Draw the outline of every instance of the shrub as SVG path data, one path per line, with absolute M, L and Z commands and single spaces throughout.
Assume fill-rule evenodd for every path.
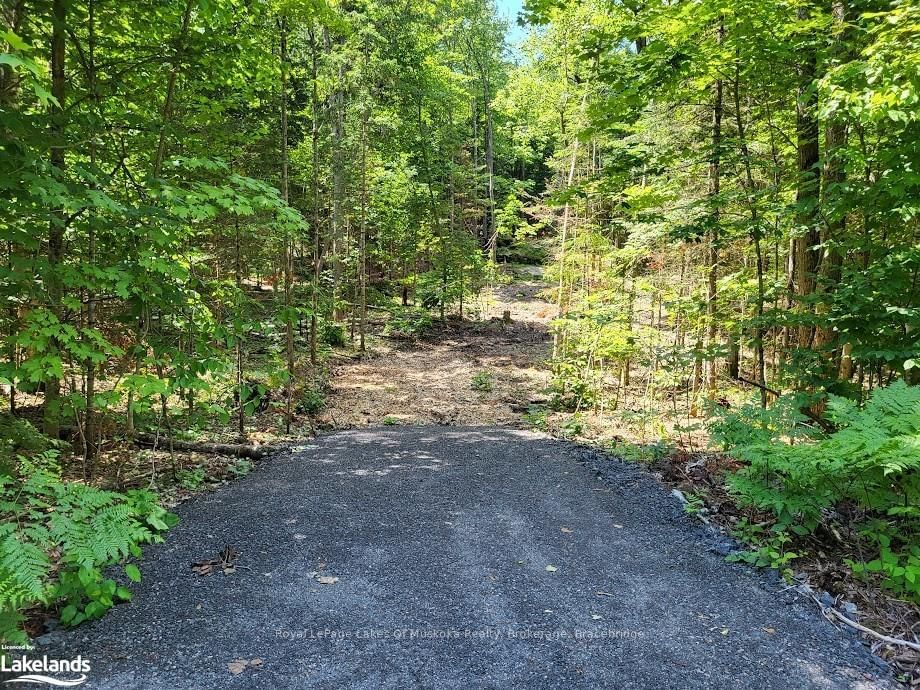
M 41 434 L 32 424 L 9 414 L 0 415 L 0 474 L 13 474 L 16 470 L 17 458 L 20 453 L 30 453 L 46 451 L 54 447 L 57 443 Z
M 482 392 L 490 392 L 493 387 L 493 377 L 491 372 L 485 371 L 477 372 L 472 378 L 471 387 L 474 390 Z
M 36 453 L 33 457 L 17 456 L 16 472 L 0 475 L 0 639 L 22 644 L 28 638 L 22 629 L 23 611 L 36 605 L 61 606 L 60 621 L 66 625 L 77 625 L 85 620 L 101 617 L 115 602 L 130 599 L 131 592 L 103 574 L 107 567 L 140 555 L 140 544 L 162 541 L 160 535 L 176 522 L 177 518 L 160 507 L 153 493 L 136 490 L 121 494 L 63 480 L 57 461 L 57 451 L 50 449 Z M 125 573 L 132 581 L 139 581 L 140 573 L 136 566 L 127 563 Z
M 182 487 L 189 491 L 196 491 L 201 487 L 205 480 L 206 475 L 205 470 L 199 467 L 195 467 L 190 469 L 181 469 L 176 472 L 176 478 Z
M 304 390 L 301 397 L 299 408 L 308 414 L 314 414 L 320 411 L 325 405 L 325 399 L 322 391 L 317 388 L 310 387 Z
M 775 531 L 789 531 L 800 535 L 811 534 L 830 511 L 838 507 L 855 516 L 864 538 L 874 546 L 878 556 L 864 563 L 852 563 L 855 573 L 881 573 L 885 586 L 920 601 L 920 389 L 898 381 L 887 387 L 876 389 L 862 409 L 849 399 L 829 396 L 826 414 L 839 430 L 833 433 L 793 433 L 794 426 L 803 419 L 795 399 L 784 399 L 774 408 L 763 412 L 753 405 L 725 414 L 712 433 L 729 448 L 734 456 L 748 463 L 727 480 L 739 503 L 774 513 L 776 521 Z
M 333 321 L 323 321 L 320 326 L 320 340 L 324 343 L 332 347 L 344 347 L 346 343 L 346 334 L 344 325 Z
M 432 327 L 433 322 L 431 317 L 426 311 L 411 307 L 400 307 L 393 310 L 383 332 L 385 336 L 415 339 L 421 336 Z

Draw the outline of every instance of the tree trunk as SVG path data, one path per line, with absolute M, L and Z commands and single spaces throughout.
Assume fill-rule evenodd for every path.
M 313 237 L 313 261 L 312 284 L 310 330 L 310 363 L 315 366 L 318 362 L 317 356 L 318 298 L 321 268 L 321 250 L 320 227 L 319 192 L 319 109 L 318 86 L 317 49 L 315 31 L 312 27 L 309 36 L 311 55 L 311 117 L 312 121 L 311 132 L 312 164 L 311 169 Z
M 484 106 L 486 119 L 485 138 L 485 151 L 487 174 L 488 205 L 486 214 L 484 234 L 488 242 L 490 259 L 493 263 L 497 263 L 497 231 L 495 223 L 494 173 L 493 126 L 493 120 L 491 106 L 490 84 L 487 71 L 483 70 L 483 86 Z
M 338 67 L 338 81 L 331 94 L 332 142 L 332 236 L 333 292 L 332 296 L 333 316 L 337 321 L 343 318 L 343 311 L 339 305 L 343 275 L 343 254 L 345 250 L 343 239 L 344 168 L 343 157 L 344 123 L 344 67 L 340 60 Z M 331 55 L 333 48 L 329 32 L 325 29 L 325 41 L 327 50 Z
M 368 121 L 370 116 L 368 104 L 369 94 L 366 94 L 361 123 L 361 192 L 360 215 L 359 254 L 359 290 L 360 294 L 359 305 L 359 351 L 364 352 L 367 321 L 367 258 L 366 253 L 367 231 L 367 208 L 368 200 L 367 177 L 367 133 Z M 367 79 L 367 54 L 365 49 L 364 59 L 365 77 Z
M 756 323 L 754 330 L 755 361 L 757 373 L 757 381 L 760 385 L 761 406 L 765 409 L 767 405 L 765 366 L 763 317 L 764 313 L 764 263 L 761 243 L 762 233 L 757 205 L 754 196 L 754 185 L 750 153 L 747 143 L 743 118 L 741 112 L 740 93 L 740 69 L 737 65 L 734 83 L 734 105 L 737 133 L 745 172 L 744 187 L 751 217 L 751 235 L 755 249 L 757 285 Z M 738 378 L 739 373 L 736 367 L 734 372 L 730 372 L 731 378 Z
M 709 351 L 706 369 L 706 380 L 707 396 L 714 397 L 716 391 L 718 367 L 717 360 L 712 351 L 717 339 L 718 330 L 717 317 L 717 286 L 719 257 L 718 253 L 720 214 L 720 189 L 723 104 L 723 79 L 716 79 L 713 88 L 713 108 L 711 130 L 711 150 L 709 166 L 709 186 L 708 193 L 710 209 L 710 224 L 707 261 L 708 265 L 707 288 L 707 337 L 706 344 Z M 717 32 L 717 42 L 721 44 L 725 36 L 724 22 L 721 17 Z
M 819 210 L 820 180 L 818 168 L 819 154 L 819 129 L 817 117 L 817 92 L 814 85 L 817 74 L 817 61 L 816 52 L 809 36 L 800 50 L 801 58 L 798 68 L 798 90 L 796 106 L 797 162 L 798 177 L 796 191 L 796 234 L 794 242 L 794 276 L 796 284 L 796 293 L 800 301 L 799 310 L 802 314 L 811 310 L 806 303 L 815 290 L 816 274 L 820 261 L 820 249 Z M 810 347 L 813 331 L 812 325 L 799 326 L 798 347 Z M 798 9 L 798 18 L 805 21 L 809 18 L 808 9 Z
M 846 234 L 846 217 L 843 211 L 833 207 L 834 196 L 840 196 L 840 189 L 845 180 L 845 162 L 843 158 L 847 132 L 845 121 L 838 115 L 833 115 L 827 121 L 825 127 L 825 147 L 822 191 L 824 215 L 827 219 L 821 244 L 825 249 L 825 255 L 821 265 L 821 278 L 820 290 L 824 297 L 819 305 L 820 313 L 825 313 L 829 308 L 830 297 L 840 282 L 843 258 L 839 246 Z M 840 358 L 838 348 L 833 346 L 837 336 L 828 325 L 819 323 L 815 335 L 815 347 L 827 351 L 827 376 L 831 379 L 840 374 L 837 363 Z M 846 25 L 846 8 L 843 0 L 833 0 L 832 13 L 834 22 L 835 46 L 833 50 L 839 59 L 843 59 L 844 32 Z
M 66 113 L 65 89 L 66 85 L 65 68 L 66 0 L 52 0 L 51 70 L 52 86 L 51 92 L 58 104 L 51 106 L 50 130 L 50 162 L 56 177 L 63 182 L 66 163 L 65 153 Z M 50 221 L 47 257 L 48 263 L 46 287 L 50 308 L 55 318 L 61 321 L 63 317 L 62 301 L 63 291 L 61 272 L 64 249 L 64 236 L 66 225 L 66 214 L 62 208 L 53 210 Z M 45 379 L 44 417 L 43 424 L 44 433 L 51 438 L 57 438 L 60 426 L 60 400 L 61 378 L 55 374 Z M 49 348 L 51 355 L 60 357 L 60 342 L 52 337 Z
M 286 433 L 290 434 L 293 412 L 293 396 L 295 367 L 292 307 L 293 267 L 293 237 L 286 234 L 284 240 L 284 291 L 287 374 L 285 427 Z M 288 122 L 288 110 L 287 105 L 288 93 L 288 56 L 287 41 L 288 35 L 287 18 L 283 15 L 280 22 L 281 101 L 281 195 L 284 202 L 289 203 Z
M 95 392 L 96 364 L 91 356 L 87 358 L 84 364 L 85 374 L 85 406 L 83 436 L 84 442 L 84 479 L 88 481 L 92 477 L 97 449 L 95 415 Z M 88 56 L 87 73 L 88 87 L 94 103 L 98 108 L 99 102 L 96 81 L 95 56 L 95 0 L 88 0 Z M 86 302 L 86 327 L 91 333 L 96 327 L 96 295 L 92 285 L 88 290 Z M 88 256 L 90 265 L 95 267 L 96 255 L 96 246 L 95 223 L 91 220 L 88 225 Z M 90 157 L 91 167 L 96 168 L 96 145 L 94 140 L 90 145 Z
M 237 422 L 239 438 L 245 439 L 245 408 L 243 384 L 244 379 L 243 362 L 243 333 L 239 331 L 236 335 L 236 346 L 235 350 L 236 358 L 236 383 L 239 405 Z M 238 305 L 242 306 L 242 274 L 241 251 L 241 231 L 238 217 L 234 217 L 235 233 L 235 281 L 237 289 L 237 295 Z
M 568 200 L 564 207 L 561 234 L 559 268 L 559 280 L 556 304 L 556 318 L 560 320 L 564 313 L 564 303 L 566 245 L 570 214 L 570 205 Z M 573 182 L 579 144 L 579 140 L 576 136 L 572 142 L 572 150 L 566 184 L 569 188 Z M 558 327 L 554 331 L 552 357 L 555 361 L 561 355 L 561 333 Z

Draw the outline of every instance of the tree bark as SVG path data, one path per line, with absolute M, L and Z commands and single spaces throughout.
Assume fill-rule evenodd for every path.
M 343 311 L 338 304 L 341 298 L 341 285 L 343 277 L 343 222 L 344 180 L 343 146 L 344 134 L 344 67 L 340 60 L 337 71 L 337 84 L 331 93 L 332 155 L 332 233 L 333 291 L 332 297 L 333 315 L 336 320 L 343 318 Z M 324 34 L 327 51 L 331 54 L 333 48 L 330 34 L 326 29 Z
M 293 396 L 295 371 L 293 321 L 292 313 L 293 263 L 293 238 L 286 232 L 284 239 L 284 289 L 286 350 L 287 370 L 285 427 L 286 433 L 290 433 L 293 414 Z M 288 33 L 287 18 L 282 16 L 279 23 L 280 33 L 281 93 L 281 195 L 286 205 L 289 201 L 288 122 L 288 50 L 287 45 Z
M 713 85 L 713 108 L 711 128 L 711 151 L 709 165 L 709 185 L 708 194 L 710 207 L 708 252 L 707 259 L 708 266 L 707 285 L 707 337 L 706 344 L 709 351 L 706 369 L 706 387 L 708 397 L 714 397 L 717 385 L 718 362 L 712 351 L 717 339 L 718 332 L 717 315 L 717 288 L 719 255 L 718 250 L 720 217 L 721 217 L 719 196 L 720 192 L 723 106 L 723 79 L 717 78 Z M 717 33 L 717 43 L 721 44 L 725 35 L 724 20 L 720 18 Z
M 276 450 L 270 446 L 264 446 L 211 443 L 187 442 L 179 440 L 172 440 L 171 445 L 173 450 L 192 452 L 197 452 L 248 458 L 256 460 L 261 460 Z M 155 435 L 142 433 L 135 436 L 132 440 L 135 445 L 145 448 L 155 448 L 159 446 L 162 439 Z
M 800 313 L 805 314 L 811 311 L 807 302 L 815 290 L 817 269 L 820 263 L 820 231 L 818 223 L 820 190 L 819 162 L 819 127 L 817 117 L 817 92 L 815 86 L 817 74 L 817 58 L 812 36 L 810 34 L 799 50 L 801 58 L 798 68 L 798 90 L 796 103 L 797 164 L 798 176 L 796 191 L 796 235 L 794 241 L 794 275 Z M 810 347 L 814 328 L 807 323 L 798 328 L 798 347 Z M 797 11 L 799 20 L 809 19 L 808 9 L 802 8 Z
M 51 70 L 52 86 L 51 92 L 58 104 L 51 106 L 50 129 L 50 163 L 57 178 L 63 182 L 66 166 L 65 150 L 66 114 L 65 40 L 67 15 L 66 0 L 52 0 Z M 51 311 L 57 320 L 61 321 L 63 317 L 62 299 L 63 295 L 63 285 L 60 273 L 64 250 L 64 237 L 67 221 L 64 209 L 54 209 L 51 214 L 47 255 L 48 265 L 46 288 Z M 60 426 L 60 401 L 61 379 L 57 374 L 46 377 L 45 388 L 43 430 L 48 437 L 57 438 Z M 51 354 L 61 357 L 60 344 L 57 338 L 52 338 L 50 344 Z
M 765 298 L 763 253 L 761 244 L 762 236 L 759 213 L 754 195 L 754 184 L 750 152 L 747 144 L 745 127 L 741 111 L 740 94 L 740 69 L 736 64 L 736 73 L 734 83 L 734 107 L 737 132 L 745 174 L 743 185 L 745 191 L 751 217 L 751 235 L 755 250 L 757 285 L 756 322 L 754 329 L 755 362 L 757 373 L 757 381 L 760 385 L 761 406 L 765 409 L 768 401 L 766 386 L 763 319 Z M 739 372 L 737 367 L 729 374 L 734 378 L 738 378 Z
M 309 32 L 309 38 L 311 54 L 311 140 L 312 158 L 311 175 L 312 197 L 312 217 L 313 253 L 310 330 L 310 363 L 315 366 L 318 362 L 317 353 L 318 301 L 321 267 L 321 244 L 319 198 L 319 115 L 317 48 L 315 31 L 312 27 Z
M 823 298 L 819 306 L 822 315 L 829 309 L 831 296 L 840 282 L 843 258 L 839 246 L 846 234 L 846 216 L 842 209 L 833 207 L 834 195 L 840 196 L 840 188 L 846 179 L 844 155 L 847 132 L 845 120 L 838 115 L 832 115 L 825 123 L 825 147 L 822 191 L 824 215 L 827 219 L 822 239 L 825 254 L 821 266 L 820 290 Z M 841 377 L 844 372 L 839 367 L 840 355 L 839 348 L 835 346 L 836 334 L 827 324 L 819 323 L 815 336 L 815 347 L 827 351 L 828 378 Z M 844 59 L 843 49 L 846 23 L 846 7 L 843 0 L 834 0 L 832 7 L 834 42 L 831 53 L 839 59 Z

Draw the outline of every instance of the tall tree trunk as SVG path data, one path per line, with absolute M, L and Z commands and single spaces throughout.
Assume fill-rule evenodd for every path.
M 717 384 L 718 362 L 712 351 L 716 343 L 718 334 L 717 313 L 717 298 L 719 226 L 721 217 L 719 196 L 720 191 L 723 105 L 723 80 L 718 77 L 713 85 L 713 108 L 711 126 L 711 149 L 709 165 L 709 186 L 708 193 L 710 209 L 710 223 L 707 261 L 708 265 L 707 288 L 707 337 L 706 344 L 709 351 L 706 369 L 706 383 L 707 393 L 711 398 L 715 395 Z M 725 34 L 724 21 L 721 17 L 717 31 L 717 42 L 721 44 Z
M 66 0 L 53 0 L 52 5 L 51 68 L 52 87 L 51 91 L 58 104 L 51 106 L 50 130 L 50 162 L 56 176 L 60 181 L 64 180 L 66 161 L 65 155 L 66 115 L 65 39 L 67 15 Z M 46 288 L 51 311 L 59 321 L 63 318 L 62 300 L 63 296 L 63 285 L 61 275 L 64 247 L 64 235 L 66 227 L 66 216 L 63 207 L 52 211 L 50 222 L 47 258 L 48 262 L 48 271 L 46 279 Z M 60 399 L 61 377 L 53 374 L 45 379 L 44 418 L 43 423 L 44 433 L 53 438 L 58 438 L 60 425 Z M 50 344 L 51 354 L 60 358 L 60 342 L 54 337 Z
M 290 434 L 293 412 L 293 399 L 295 368 L 292 305 L 293 271 L 293 237 L 286 234 L 284 240 L 284 294 L 287 373 L 285 426 L 286 434 Z M 286 205 L 289 201 L 288 122 L 288 50 L 287 46 L 288 30 L 286 15 L 280 18 L 281 106 L 281 195 Z
M 344 125 L 344 64 L 339 60 L 337 71 L 337 83 L 331 94 L 332 154 L 332 238 L 333 286 L 332 300 L 333 315 L 336 320 L 343 318 L 343 311 L 340 304 L 343 275 L 343 255 L 345 251 L 343 230 L 344 226 L 344 163 L 343 159 Z M 324 30 L 327 51 L 332 55 L 333 45 L 328 30 Z
M 362 109 L 361 132 L 361 191 L 360 214 L 359 250 L 359 351 L 364 353 L 367 321 L 367 254 L 366 250 L 367 234 L 367 211 L 368 199 L 367 176 L 367 128 L 370 115 L 369 108 L 369 94 L 365 94 L 365 101 Z M 365 47 L 364 56 L 364 78 L 367 79 L 368 60 L 367 51 Z
M 824 314 L 829 308 L 830 298 L 840 281 L 843 258 L 839 246 L 846 234 L 846 215 L 840 208 L 834 208 L 834 195 L 839 198 L 845 178 L 845 162 L 843 158 L 847 132 L 845 120 L 838 115 L 832 115 L 825 124 L 825 147 L 822 191 L 824 215 L 827 219 L 822 239 L 825 255 L 821 264 L 821 281 L 820 288 L 823 298 L 819 305 L 820 313 Z M 815 336 L 815 347 L 827 350 L 828 377 L 832 378 L 844 373 L 839 370 L 840 353 L 838 348 L 833 347 L 836 336 L 835 331 L 826 324 L 819 324 Z M 834 44 L 832 51 L 840 61 L 844 58 L 846 7 L 843 0 L 833 0 L 832 13 L 834 25 Z
M 495 221 L 494 170 L 493 118 L 491 104 L 490 82 L 488 74 L 484 69 L 483 74 L 483 97 L 486 121 L 485 126 L 485 154 L 486 162 L 488 203 L 485 222 L 485 236 L 488 240 L 490 259 L 493 263 L 497 263 L 497 230 Z
M 309 38 L 311 54 L 311 117 L 312 121 L 311 134 L 312 164 L 311 168 L 313 255 L 310 330 L 310 362 L 315 366 L 318 362 L 317 353 L 318 301 L 321 267 L 321 247 L 319 195 L 319 114 L 317 48 L 315 30 L 311 27 L 309 34 Z
M 561 234 L 559 269 L 559 280 L 556 304 L 556 318 L 560 320 L 564 313 L 565 300 L 564 299 L 565 277 L 566 246 L 568 239 L 568 230 L 570 214 L 570 205 L 568 200 L 564 207 Z M 573 182 L 579 144 L 579 140 L 576 136 L 572 142 L 572 150 L 566 184 L 570 188 Z M 561 355 L 562 334 L 558 326 L 554 331 L 552 357 L 555 361 Z
M 19 88 L 19 80 L 11 66 L 4 64 L 0 66 L 0 110 L 14 110 L 18 108 Z M 0 16 L 0 25 L 4 30 L 8 30 L 15 34 L 19 34 L 21 22 L 25 19 L 24 0 L 2 3 L 3 12 Z M 8 358 L 11 367 L 16 368 L 18 364 L 18 349 L 15 336 L 19 330 L 19 314 L 16 306 L 11 303 L 7 311 L 9 323 Z M 16 383 L 12 381 L 7 385 L 10 414 L 15 415 L 17 406 Z M 12 241 L 7 241 L 7 267 L 12 275 L 16 246 Z M 0 141 L 5 141 L 16 135 L 0 128 Z M 11 49 L 6 41 L 1 41 L 0 52 L 9 52 Z
M 237 420 L 238 432 L 241 443 L 245 441 L 246 436 L 245 429 L 245 409 L 243 359 L 243 333 L 239 331 L 236 335 L 235 349 L 236 361 L 236 382 L 239 407 Z M 242 307 L 242 282 L 241 235 L 239 218 L 234 216 L 235 236 L 235 255 L 234 268 L 238 305 Z
M 796 105 L 797 163 L 798 177 L 796 191 L 796 234 L 794 242 L 794 260 L 796 292 L 801 304 L 799 310 L 803 313 L 810 311 L 807 302 L 815 291 L 817 270 L 820 262 L 819 200 L 820 196 L 819 155 L 819 129 L 817 117 L 817 91 L 815 87 L 817 72 L 817 60 L 813 36 L 809 34 L 799 50 L 801 58 L 798 68 L 798 89 Z M 811 347 L 813 327 L 806 324 L 798 327 L 798 347 Z M 809 18 L 808 10 L 802 7 L 798 12 L 798 19 L 803 21 Z
M 741 110 L 740 93 L 740 68 L 736 63 L 736 71 L 734 83 L 734 107 L 737 133 L 745 174 L 743 184 L 751 217 L 751 227 L 750 234 L 755 248 L 757 287 L 756 324 L 753 330 L 757 381 L 760 385 L 761 406 L 766 409 L 767 403 L 763 324 L 765 293 L 764 284 L 764 263 L 761 243 L 762 239 L 761 222 L 755 197 L 755 192 L 750 153 L 747 143 L 745 128 Z M 739 372 L 735 371 L 733 376 L 737 378 Z
M 85 360 L 85 405 L 83 434 L 84 444 L 84 477 L 87 481 L 92 476 L 97 449 L 95 415 L 95 398 L 96 364 L 91 356 Z M 87 74 L 88 86 L 92 100 L 98 110 L 99 98 L 96 81 L 95 50 L 95 0 L 88 0 L 88 55 Z M 96 327 L 96 298 L 95 289 L 91 286 L 87 292 L 86 307 L 86 327 L 91 333 Z M 95 223 L 91 220 L 88 225 L 88 256 L 90 265 L 95 267 L 96 255 L 96 246 Z M 90 157 L 91 167 L 96 168 L 96 147 L 95 139 L 90 144 Z

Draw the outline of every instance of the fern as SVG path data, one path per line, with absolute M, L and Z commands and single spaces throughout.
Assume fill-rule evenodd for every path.
M 886 586 L 920 601 L 920 389 L 899 381 L 875 391 L 862 409 L 849 400 L 831 396 L 828 402 L 828 413 L 840 429 L 831 435 L 803 436 L 782 423 L 796 423 L 795 414 L 788 411 L 798 404 L 792 396 L 780 402 L 778 409 L 762 411 L 751 406 L 724 415 L 713 431 L 714 437 L 722 441 L 745 466 L 729 478 L 729 487 L 740 504 L 772 512 L 776 516 L 777 528 L 803 534 L 813 532 L 831 509 L 843 503 L 860 507 L 863 517 L 863 536 L 877 547 L 879 556 L 865 564 L 853 564 L 856 572 L 881 572 Z
M 31 457 L 17 456 L 14 471 L 0 476 L 0 639 L 22 643 L 26 638 L 22 630 L 22 611 L 36 605 L 63 605 L 61 620 L 70 626 L 101 615 L 117 601 L 130 598 L 130 592 L 102 574 L 106 567 L 140 553 L 140 545 L 161 540 L 160 535 L 177 519 L 159 506 L 153 493 L 142 491 L 132 491 L 122 494 L 62 480 L 55 449 L 45 448 Z

